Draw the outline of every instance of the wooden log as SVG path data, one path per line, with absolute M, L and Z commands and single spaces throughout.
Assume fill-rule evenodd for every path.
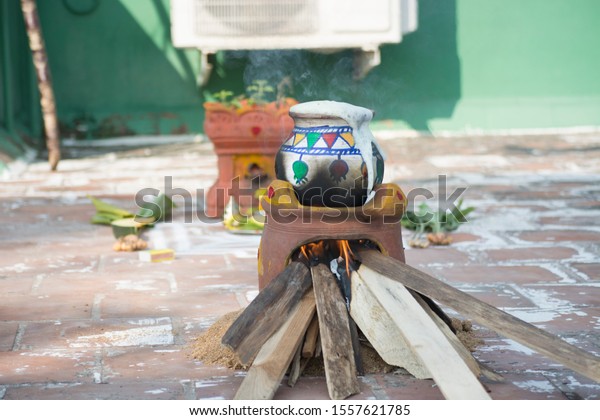
M 432 319 L 404 286 L 379 274 L 363 264 L 358 272 L 365 285 L 386 311 L 414 353 L 431 374 L 443 395 L 448 399 L 488 400 L 490 397 L 476 377 Z
M 222 343 L 233 350 L 244 364 L 249 364 L 267 339 L 284 323 L 292 309 L 310 287 L 311 283 L 310 272 L 303 263 L 293 262 L 270 283 L 266 286 L 240 315 L 223 336 Z
M 314 357 L 316 348 L 318 333 L 319 335 L 319 329 L 318 318 L 316 315 L 311 322 L 307 330 L 302 350 L 302 358 L 310 358 Z
M 307 328 L 315 312 L 315 294 L 309 291 L 292 310 L 289 316 L 282 326 L 263 345 L 256 357 L 234 398 L 238 400 L 261 400 L 272 399 L 284 375 L 300 345 Z
M 350 314 L 372 346 L 386 363 L 403 368 L 417 378 L 422 379 L 432 378 L 431 374 L 414 353 L 411 346 L 407 343 L 403 335 L 385 309 L 375 297 L 364 282 L 359 272 L 355 271 L 352 275 L 351 283 L 352 287 L 352 298 L 350 308 Z
M 312 358 L 317 357 L 315 354 L 317 348 L 319 328 L 318 323 L 318 318 L 315 314 L 306 331 L 302 345 L 298 349 L 291 366 L 288 381 L 288 386 L 294 387 L 301 375 Z
M 320 335 L 318 335 L 315 350 L 314 357 L 317 358 L 321 356 L 322 355 L 322 351 L 321 340 Z
M 470 318 L 475 322 L 516 341 L 546 356 L 595 381 L 600 382 L 600 358 L 569 344 L 558 337 L 538 328 L 469 295 L 429 275 L 392 258 L 384 256 L 380 252 L 364 250 L 358 253 L 359 259 L 367 266 L 373 270 L 389 278 L 452 308 Z
M 48 58 L 36 3 L 36 0 L 21 0 L 21 7 L 24 19 L 25 26 L 33 59 L 33 66 L 35 70 L 37 78 L 40 97 L 40 102 L 46 139 L 46 145 L 48 153 L 48 160 L 52 171 L 56 170 L 58 164 L 61 156 L 60 147 L 60 138 L 59 127 L 56 108 L 56 104 Z
M 411 292 L 416 299 L 421 303 L 425 303 L 431 310 L 432 313 L 436 314 L 438 318 L 442 320 L 445 323 L 452 333 L 457 333 L 456 329 L 453 327 L 451 318 L 443 311 L 437 303 L 428 297 L 424 295 L 411 290 Z
M 453 346 L 457 352 L 463 359 L 475 376 L 482 375 L 491 380 L 499 382 L 504 380 L 502 376 L 482 365 L 479 362 L 463 344 L 456 335 L 455 331 L 451 330 L 446 321 L 439 316 L 439 312 L 442 309 L 437 306 L 438 310 L 434 310 L 428 301 L 424 300 L 420 294 L 412 292 L 413 296 L 421 305 L 425 311 L 429 315 Z
M 288 380 L 287 382 L 289 387 L 294 387 L 296 383 L 300 376 L 302 368 L 301 363 L 302 358 L 301 358 L 303 346 L 301 342 L 296 351 L 293 358 L 289 371 L 288 376 Z M 314 320 L 314 315 L 313 318 Z
M 349 328 L 355 363 L 357 375 L 361 376 L 364 375 L 364 370 L 362 358 L 360 345 L 358 328 L 355 321 L 349 316 Z
M 333 275 L 327 266 L 320 264 L 311 268 L 314 291 L 315 295 L 320 334 L 328 392 L 331 399 L 343 399 L 360 392 L 349 326 L 348 312 L 345 301 L 337 285 Z

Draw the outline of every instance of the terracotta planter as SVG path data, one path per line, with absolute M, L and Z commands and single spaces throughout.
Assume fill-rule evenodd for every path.
M 293 128 L 294 122 L 288 114 L 290 106 L 297 102 L 289 100 L 284 105 L 269 104 L 262 106 L 246 106 L 236 110 L 217 103 L 206 103 L 204 107 L 206 111 L 204 131 L 213 144 L 218 160 L 218 178 L 206 194 L 205 205 L 206 214 L 211 217 L 221 217 L 225 206 L 232 195 L 242 207 L 254 204 L 252 194 L 240 193 L 238 188 L 251 189 L 264 188 L 275 178 L 274 163 L 276 153 Z M 233 180 L 239 177 L 239 183 Z

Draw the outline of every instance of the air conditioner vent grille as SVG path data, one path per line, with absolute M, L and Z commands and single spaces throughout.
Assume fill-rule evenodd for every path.
M 233 36 L 245 34 L 252 35 L 267 35 L 311 33 L 315 31 L 318 17 L 316 0 L 195 0 L 196 26 L 195 28 L 197 35 L 224 36 Z

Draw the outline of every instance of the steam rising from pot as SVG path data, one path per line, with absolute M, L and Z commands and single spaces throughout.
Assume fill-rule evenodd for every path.
M 352 78 L 352 51 L 346 51 L 330 54 L 324 54 L 301 50 L 246 51 L 248 61 L 244 71 L 244 82 L 247 87 L 255 80 L 267 80 L 271 86 L 276 86 L 286 77 L 291 79 L 294 91 L 287 94 L 301 101 L 326 98 L 336 100 L 352 102 L 354 98 L 359 92 L 359 86 Z

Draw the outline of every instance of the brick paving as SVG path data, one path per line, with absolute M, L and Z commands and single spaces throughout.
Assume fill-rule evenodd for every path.
M 256 253 L 259 237 L 225 233 L 221 224 L 198 220 L 184 223 L 184 208 L 202 206 L 202 196 L 195 191 L 209 187 L 216 176 L 216 159 L 209 143 L 195 142 L 134 148 L 70 147 L 58 173 L 48 173 L 45 162 L 35 162 L 3 175 L 0 188 L 0 399 L 232 399 L 245 373 L 202 364 L 189 358 L 189 343 L 222 315 L 247 305 L 257 293 Z M 468 223 L 460 228 L 451 247 L 406 250 L 407 262 L 473 295 L 554 334 L 583 349 L 600 354 L 600 134 L 432 138 L 422 137 L 404 138 L 380 131 L 377 135 L 387 155 L 386 180 L 399 183 L 406 192 L 423 186 L 437 193 L 438 175 L 446 175 L 448 188 L 467 187 L 465 203 L 478 207 Z M 494 332 L 475 325 L 477 334 L 485 341 L 474 354 L 484 365 L 506 377 L 503 383 L 482 380 L 493 399 L 600 399 L 600 385 Z M 146 235 L 152 246 L 176 248 L 177 259 L 166 263 L 142 263 L 135 254 L 113 252 L 110 228 L 88 224 L 94 210 L 85 194 L 91 194 L 123 207 L 134 208 L 133 195 L 144 187 L 163 189 L 165 176 L 172 176 L 173 186 L 193 192 L 194 202 L 180 204 L 172 223 L 159 224 Z M 419 380 L 400 372 L 361 377 L 361 393 L 352 399 L 440 399 L 442 394 L 431 380 Z M 324 378 L 302 377 L 294 389 L 282 385 L 275 397 L 279 399 L 319 399 L 327 397 Z M 405 244 L 412 233 L 404 232 Z

